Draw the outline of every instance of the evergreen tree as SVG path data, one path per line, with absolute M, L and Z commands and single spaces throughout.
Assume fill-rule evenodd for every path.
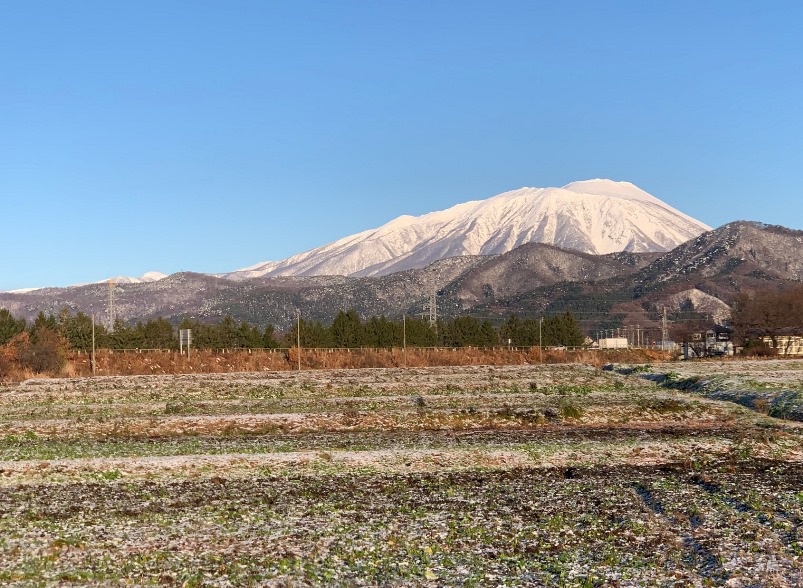
M 216 342 L 216 334 L 213 326 L 202 323 L 196 320 L 191 320 L 184 318 L 179 324 L 178 328 L 191 330 L 192 341 L 191 346 L 195 349 L 210 349 L 215 347 Z
M 518 333 L 518 346 L 528 347 L 537 346 L 543 340 L 543 336 L 541 320 L 540 318 L 529 318 L 521 321 Z
M 46 330 L 56 331 L 58 326 L 56 318 L 52 314 L 46 315 L 41 310 L 36 317 L 30 328 L 31 341 L 35 341 L 38 333 L 41 333 L 43 329 Z
M 143 325 L 141 323 L 137 326 L 142 328 L 143 348 L 150 349 L 173 349 L 178 348 L 178 339 L 173 327 L 166 319 L 160 317 L 154 320 L 150 320 Z
M 446 346 L 454 347 L 473 346 L 482 346 L 487 344 L 488 339 L 487 332 L 483 331 L 483 327 L 476 318 L 469 316 L 462 316 L 453 318 L 445 322 L 439 324 L 439 331 L 441 343 Z
M 546 347 L 551 346 L 579 346 L 583 344 L 584 338 L 576 319 L 571 312 L 567 311 L 562 315 L 539 318 L 531 318 L 520 320 L 515 314 L 511 315 L 499 330 L 499 338 L 503 344 L 507 344 L 509 338 L 514 346 L 528 347 L 542 345 Z
M 239 347 L 238 327 L 231 315 L 227 315 L 222 320 L 212 327 L 213 336 L 214 340 L 213 345 L 214 348 L 234 348 Z
M 583 345 L 585 339 L 576 318 L 571 312 L 567 311 L 560 317 L 562 322 L 562 341 L 560 344 L 571 347 L 575 347 Z
M 102 339 L 107 347 L 114 349 L 134 349 L 143 347 L 142 342 L 141 333 L 137 332 L 133 327 L 121 319 L 115 320 L 113 331 L 109 333 L 105 333 Z
M 351 308 L 348 312 L 340 311 L 335 318 L 330 328 L 331 337 L 334 347 L 343 348 L 356 348 L 362 346 L 363 334 L 363 327 L 357 312 Z
M 431 326 L 427 320 L 415 318 L 406 318 L 406 340 L 408 346 L 423 347 L 432 347 L 438 345 L 438 336 L 436 330 Z
M 60 312 L 58 320 L 58 332 L 66 339 L 71 349 L 87 352 L 91 351 L 92 347 L 92 318 L 84 313 L 79 312 L 75 315 L 70 314 L 69 310 L 65 308 Z M 101 347 L 97 343 L 105 337 L 105 328 L 100 325 L 95 325 L 96 347 Z
M 261 330 L 244 321 L 240 323 L 237 335 L 238 335 L 237 347 L 242 348 L 258 348 L 262 347 L 263 341 L 263 334 Z
M 275 336 L 275 329 L 272 324 L 268 324 L 263 332 L 261 342 L 261 346 L 265 348 L 274 349 L 278 348 L 280 345 Z
M 333 344 L 330 330 L 323 326 L 320 321 L 313 321 L 305 323 L 302 318 L 301 329 L 301 340 L 302 346 L 309 348 L 331 348 Z
M 301 346 L 305 348 L 332 348 L 332 344 L 330 329 L 324 327 L 322 323 L 318 321 L 307 321 L 301 317 L 299 325 L 286 332 L 283 338 L 284 347 L 295 347 L 297 344 L 297 329 L 300 328 L 300 332 Z
M 16 335 L 24 331 L 26 326 L 26 323 L 24 319 L 16 320 L 7 309 L 0 309 L 0 346 L 7 343 Z
M 495 346 L 498 342 L 497 334 L 491 323 L 488 320 L 484 320 L 480 327 L 480 333 L 477 345 L 484 347 L 490 347 Z
M 583 344 L 584 338 L 576 319 L 571 312 L 567 311 L 561 315 L 553 316 L 544 318 L 543 327 L 542 338 L 544 346 L 565 346 L 569 347 L 580 346 Z
M 510 345 L 517 346 L 521 344 L 520 341 L 521 336 L 519 320 L 515 313 L 510 315 L 503 325 L 501 327 L 499 333 L 499 339 L 503 345 Z
M 402 344 L 398 335 L 401 332 L 399 326 L 389 321 L 384 315 L 379 317 L 373 316 L 367 321 L 363 327 L 363 338 L 362 342 L 365 346 L 375 348 L 388 348 Z

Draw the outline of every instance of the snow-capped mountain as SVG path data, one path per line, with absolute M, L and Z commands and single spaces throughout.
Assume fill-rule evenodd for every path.
M 137 278 L 136 277 L 122 276 L 118 276 L 108 279 L 103 280 L 99 283 L 109 282 L 110 281 L 116 284 L 129 284 L 153 282 L 161 280 L 168 275 L 160 272 L 152 271 L 153 272 L 148 272 Z
M 148 272 L 138 278 L 134 277 L 120 275 L 115 277 L 104 279 L 97 282 L 74 284 L 69 287 L 79 287 L 94 284 L 103 284 L 111 282 L 115 284 L 133 284 L 146 283 L 158 281 L 169 275 L 159 272 L 154 271 Z M 7 291 L 8 294 L 20 294 L 47 289 L 47 287 L 41 288 L 26 288 Z
M 680 212 L 629 182 L 596 179 L 571 183 L 561 188 L 523 188 L 500 194 L 484 200 L 468 202 L 418 217 L 401 216 L 378 228 L 365 231 L 280 261 L 264 262 L 220 276 L 235 280 L 284 275 L 341 275 L 364 276 L 383 275 L 403 270 L 424 267 L 437 260 L 455 256 L 496 254 L 507 252 L 524 243 L 542 243 L 593 254 L 605 254 L 622 251 L 637 252 L 658 252 L 667 251 L 709 230 L 708 226 Z

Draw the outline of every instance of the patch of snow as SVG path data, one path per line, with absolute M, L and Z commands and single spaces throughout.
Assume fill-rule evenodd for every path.
M 116 284 L 133 284 L 153 282 L 166 278 L 168 275 L 160 272 L 152 271 L 153 272 L 148 272 L 137 278 L 136 277 L 122 276 L 122 275 L 102 280 L 96 283 L 107 283 L 111 281 Z

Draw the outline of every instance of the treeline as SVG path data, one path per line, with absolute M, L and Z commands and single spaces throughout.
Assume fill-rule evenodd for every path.
M 379 348 L 400 347 L 404 344 L 416 347 L 491 347 L 501 345 L 524 347 L 541 345 L 548 346 L 583 346 L 584 337 L 574 316 L 568 312 L 561 315 L 539 319 L 522 319 L 512 314 L 498 330 L 488 321 L 469 316 L 456 317 L 438 321 L 434 327 L 426 320 L 414 318 L 392 320 L 383 316 L 370 318 L 363 322 L 354 310 L 340 311 L 331 324 L 326 326 L 319 322 L 308 322 L 301 318 L 299 327 L 301 347 L 330 348 L 353 348 L 364 347 Z M 284 346 L 295 346 L 299 333 L 293 330 L 284 337 Z
M 574 347 L 584 345 L 584 338 L 576 319 L 572 313 L 567 311 L 560 315 L 535 319 L 530 318 L 521 320 L 514 314 L 510 316 L 500 329 L 499 334 L 503 344 L 509 340 L 513 346 L 569 346 Z
M 119 319 L 111 331 L 99 323 L 94 323 L 94 344 L 96 349 L 175 349 L 179 348 L 178 329 L 192 329 L 192 347 L 199 349 L 272 348 L 296 346 L 299 338 L 302 348 L 381 348 L 400 347 L 404 344 L 416 347 L 490 347 L 500 345 L 525 346 L 578 346 L 583 344 L 583 336 L 572 313 L 540 319 L 521 319 L 514 314 L 497 330 L 489 321 L 467 316 L 439 320 L 433 327 L 427 320 L 415 318 L 392 320 L 384 316 L 375 316 L 363 321 L 354 310 L 340 311 L 330 325 L 301 318 L 298 325 L 279 337 L 271 324 L 263 329 L 245 322 L 237 322 L 229 315 L 214 325 L 185 319 L 177 326 L 162 318 L 129 324 Z M 28 341 L 36 341 L 42 338 L 61 339 L 65 348 L 87 352 L 93 348 L 93 322 L 91 317 L 81 312 L 73 314 L 66 308 L 56 316 L 40 313 L 30 325 L 21 319 L 15 319 L 6 309 L 0 309 L 0 347 L 25 333 Z
M 214 324 L 206 324 L 196 321 L 184 320 L 177 326 L 162 318 L 129 324 L 121 320 L 115 322 L 114 329 L 110 331 L 102 324 L 93 322 L 91 317 L 81 312 L 74 314 L 65 309 L 56 316 L 40 313 L 29 326 L 24 319 L 17 320 L 5 309 L 0 309 L 0 346 L 7 344 L 24 333 L 29 340 L 36 340 L 46 332 L 62 339 L 66 348 L 87 352 L 92 349 L 93 331 L 96 349 L 179 349 L 178 329 L 192 329 L 193 347 L 207 349 L 238 348 L 279 348 L 280 344 L 275 337 L 272 324 L 262 329 L 244 322 L 238 323 L 229 316 Z

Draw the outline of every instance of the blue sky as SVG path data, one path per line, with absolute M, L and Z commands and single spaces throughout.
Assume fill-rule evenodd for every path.
M 0 0 L 0 250 L 0 290 L 95 281 L 118 274 L 137 276 L 150 270 L 220 272 L 287 256 L 384 223 L 401 214 L 417 215 L 524 186 L 556 186 L 596 176 L 629 181 L 712 227 L 746 218 L 803 230 L 800 177 L 803 154 L 803 37 L 799 29 L 803 10 L 797 2 L 724 2 L 350 1 L 77 1 Z

